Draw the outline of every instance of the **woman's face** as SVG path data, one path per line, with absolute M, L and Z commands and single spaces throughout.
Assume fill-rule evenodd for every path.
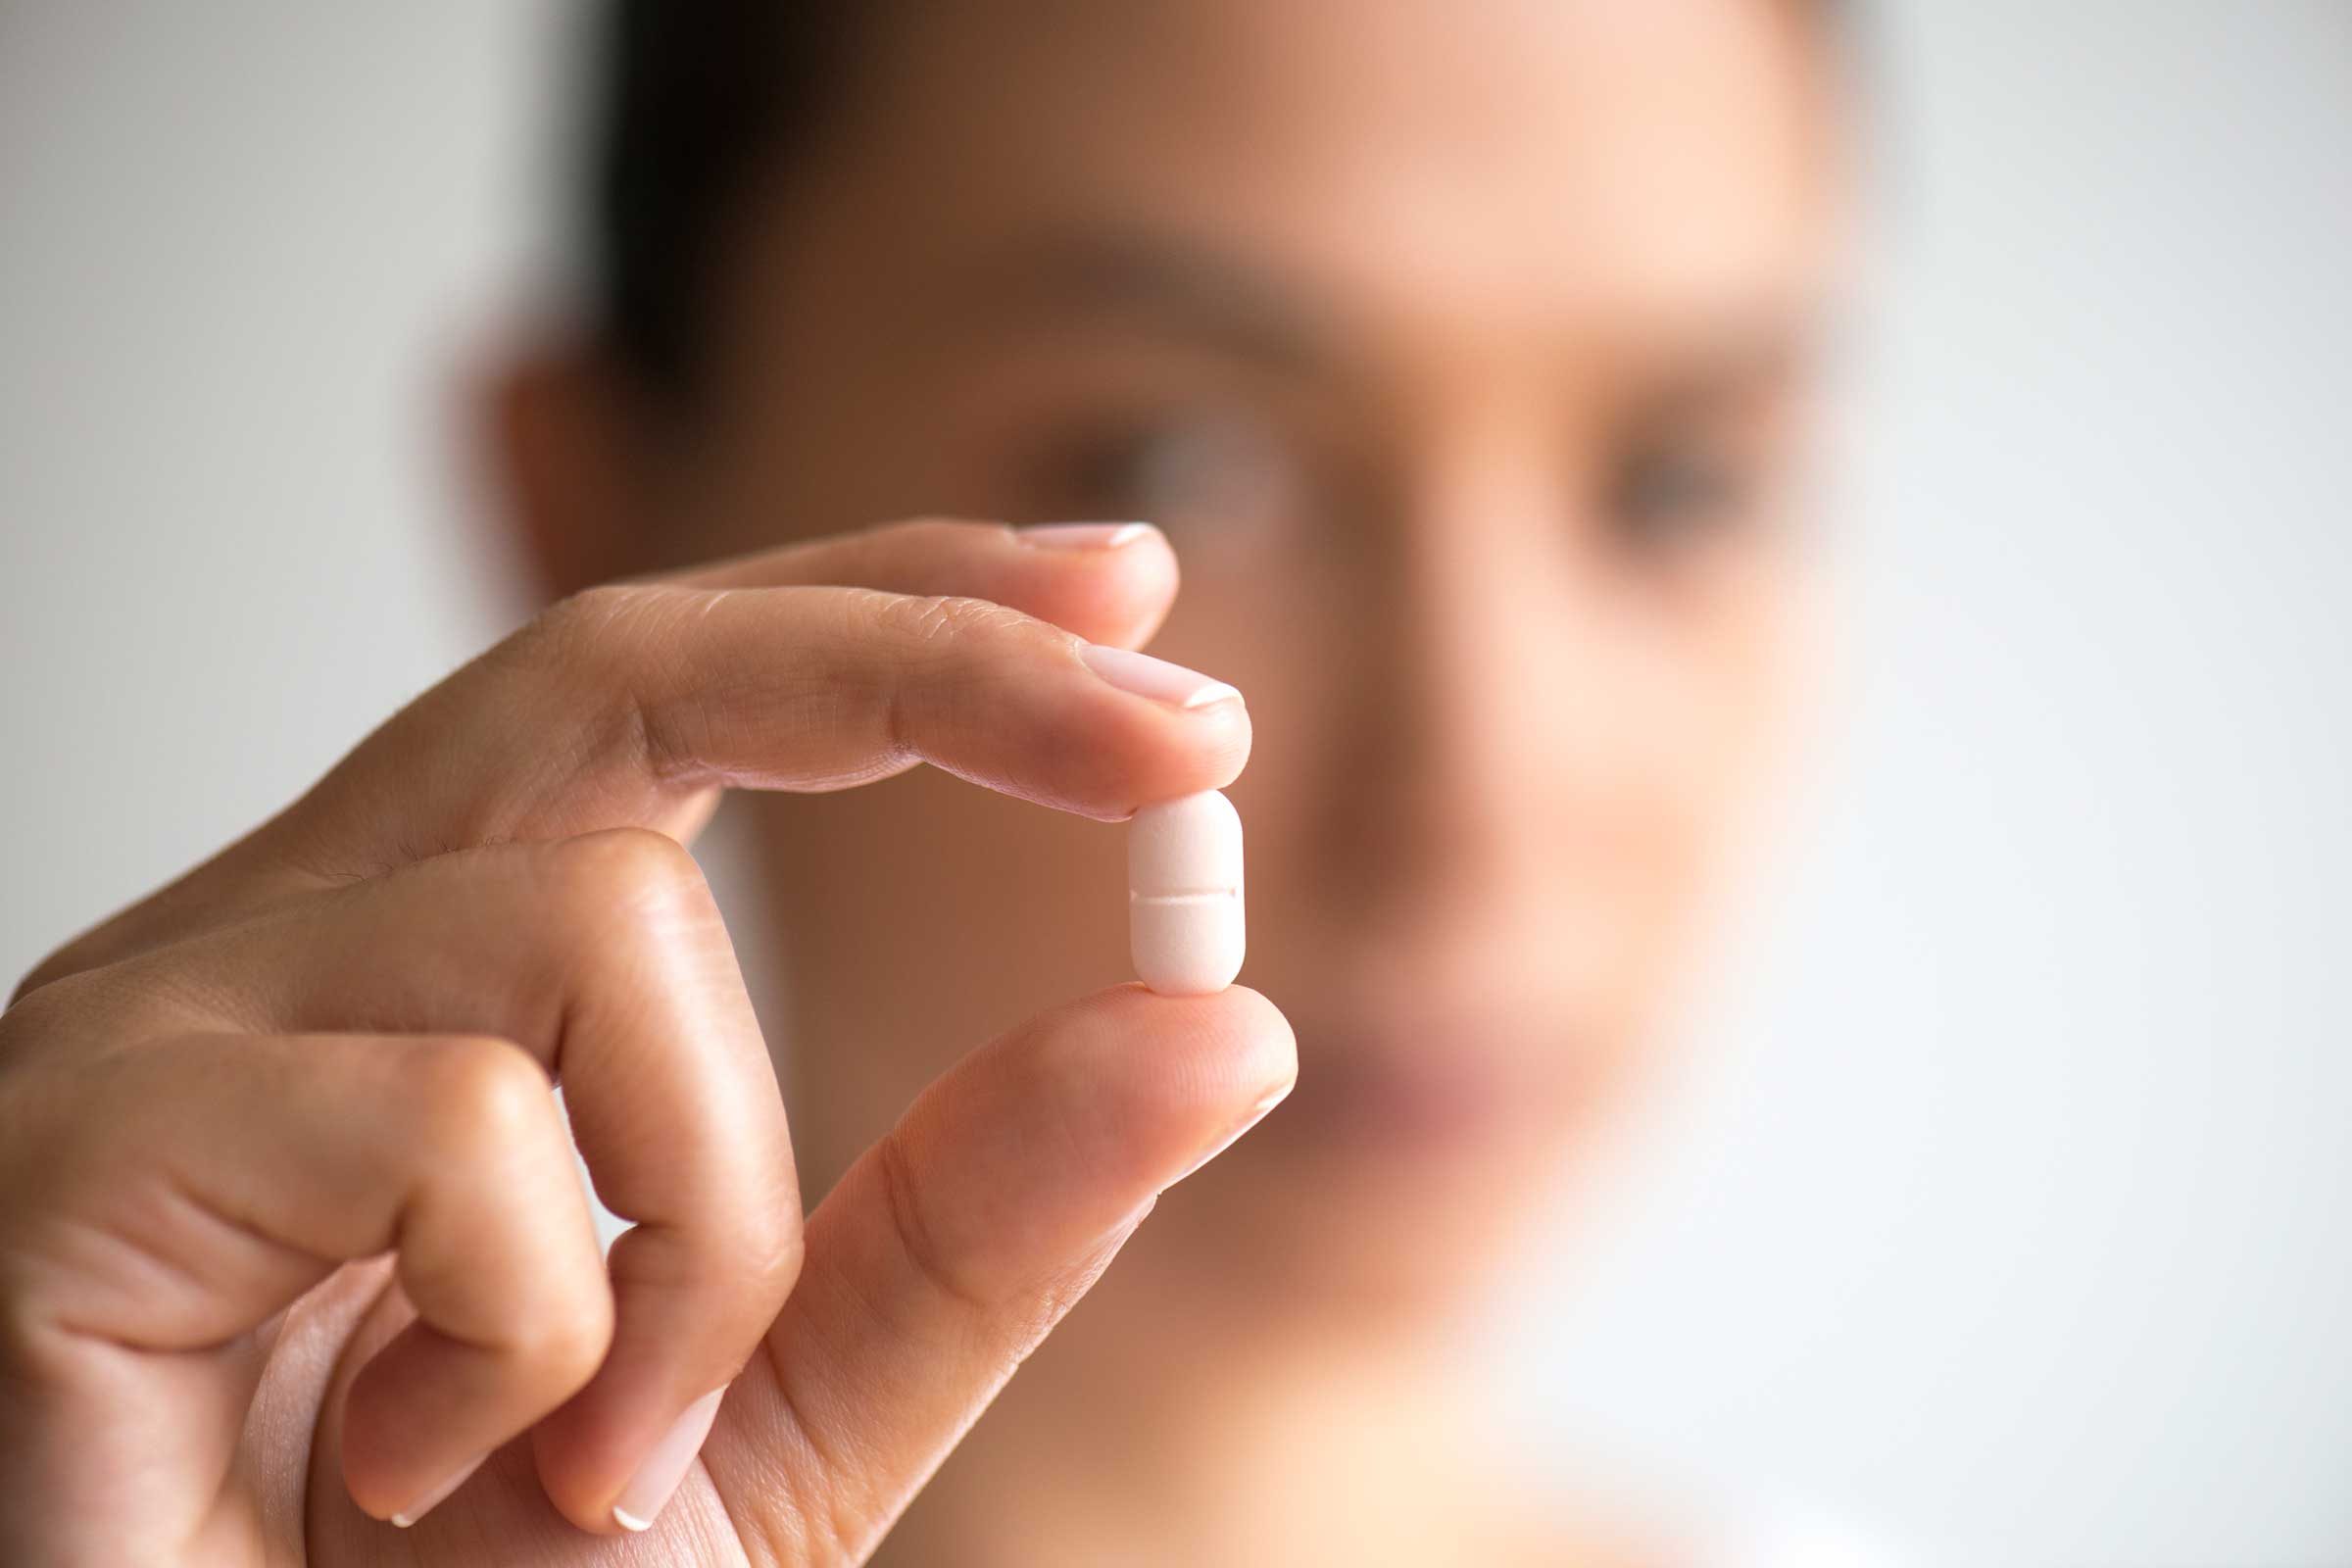
M 1800 7 L 1762 0 L 968 0 L 876 34 L 823 150 L 762 191 L 716 298 L 711 398 L 644 525 L 660 559 L 712 556 L 906 515 L 1157 522 L 1180 555 L 1185 586 L 1153 652 L 1238 684 L 1250 703 L 1256 751 L 1232 792 L 1249 829 L 1249 982 L 1289 1012 L 1302 1058 L 1296 1097 L 1211 1170 L 1169 1195 L 1120 1270 L 1184 1311 L 1239 1279 L 1254 1299 L 1425 1314 L 1545 1191 L 1657 1024 L 1709 881 L 1777 726 L 1802 565 L 1789 496 L 1831 214 L 1821 46 Z M 1044 1004 L 1126 977 L 1122 833 L 921 771 L 844 795 L 745 802 L 778 908 L 796 1138 L 817 1188 L 955 1054 Z

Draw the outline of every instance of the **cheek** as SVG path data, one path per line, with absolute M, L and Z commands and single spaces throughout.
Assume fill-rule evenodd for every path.
M 1530 740 L 1530 765 L 1542 768 L 1547 824 L 1527 848 L 1544 864 L 1547 903 L 1565 938 L 1585 955 L 1594 991 L 1637 1012 L 1669 999 L 1671 984 L 1708 919 L 1751 831 L 1756 802 L 1767 793 L 1785 722 L 1790 669 L 1787 590 L 1776 569 L 1758 569 L 1743 580 L 1670 603 L 1643 592 L 1605 609 L 1587 602 L 1578 623 L 1552 645 L 1543 721 Z
M 1773 791 L 1788 725 L 1795 662 L 1790 645 L 1791 612 L 1783 584 L 1766 579 L 1682 624 L 1657 651 L 1648 670 L 1630 681 L 1624 736 L 1628 773 L 1621 790 L 1624 811 L 1646 826 L 1637 837 L 1648 846 L 1655 885 L 1673 900 L 1667 923 L 1680 931 L 1706 901 L 1752 835 L 1757 805 Z

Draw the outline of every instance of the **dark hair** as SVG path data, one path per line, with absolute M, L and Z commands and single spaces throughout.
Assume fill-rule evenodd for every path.
M 713 265 L 761 172 L 800 151 L 818 133 L 841 89 L 851 31 L 873 6 L 828 0 L 612 0 L 599 20 L 587 198 L 590 302 L 616 361 L 656 394 L 682 395 L 693 382 Z
M 830 122 L 852 74 L 855 55 L 884 9 L 884 0 L 605 0 L 592 86 L 594 113 L 587 196 L 590 307 L 618 365 L 658 399 L 677 401 L 691 394 L 705 339 L 713 267 L 761 173 L 807 154 Z M 1794 0 L 1800 12 L 1825 22 L 1848 9 L 1837 0 Z

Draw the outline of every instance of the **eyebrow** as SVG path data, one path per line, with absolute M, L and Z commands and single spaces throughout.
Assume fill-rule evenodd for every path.
M 1180 237 L 1128 230 L 1057 234 L 966 270 L 941 301 L 949 317 L 979 324 L 991 334 L 1015 333 L 1093 319 L 1135 324 L 1188 339 L 1208 342 L 1268 368 L 1297 372 L 1324 368 L 1337 359 L 1338 335 L 1298 289 L 1272 269 L 1223 250 Z
M 1094 321 L 1137 326 L 1187 342 L 1212 344 L 1243 360 L 1296 375 L 1327 374 L 1346 358 L 1347 335 L 1307 288 L 1286 277 L 1281 270 L 1210 242 L 1147 229 L 1067 230 L 1030 241 L 961 270 L 936 302 L 949 330 L 974 330 L 994 339 Z M 1723 304 L 1707 318 L 1662 333 L 1648 348 L 1662 368 L 1643 390 L 1643 399 L 1656 414 L 1691 413 L 1752 389 L 1789 381 L 1816 358 L 1827 324 L 1818 301 L 1771 296 Z

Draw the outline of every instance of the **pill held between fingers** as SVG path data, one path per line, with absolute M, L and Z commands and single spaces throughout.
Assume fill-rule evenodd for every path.
M 1131 819 L 1128 842 L 1131 954 L 1138 977 L 1152 991 L 1171 996 L 1204 995 L 1225 989 L 1239 972 L 1245 954 L 1243 835 L 1238 813 L 1222 792 L 1206 791 L 1140 808 Z

